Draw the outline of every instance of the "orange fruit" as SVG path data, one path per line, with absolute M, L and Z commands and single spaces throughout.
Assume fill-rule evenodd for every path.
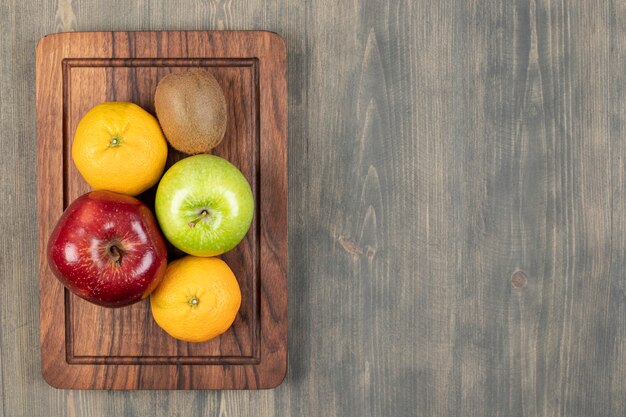
M 239 285 L 232 271 L 224 261 L 218 258 L 206 258 L 187 256 L 169 263 L 165 276 L 150 298 L 151 310 L 154 319 L 159 326 L 174 338 L 189 342 L 201 342 L 209 340 L 225 332 L 232 325 L 241 304 L 241 294 Z
M 102 189 L 130 195 L 140 194 L 157 183 L 163 173 L 167 156 L 167 144 L 159 124 L 155 117 L 137 105 L 127 102 L 106 102 L 95 106 L 83 116 L 77 127 L 72 147 L 72 158 L 81 175 L 93 189 Z

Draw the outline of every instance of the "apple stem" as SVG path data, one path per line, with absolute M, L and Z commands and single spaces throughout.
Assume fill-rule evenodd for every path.
M 121 264 L 121 254 L 117 246 L 114 245 L 110 247 L 109 250 L 115 263 L 116 264 L 114 265 L 119 267 Z
M 190 228 L 194 228 L 197 223 L 209 214 L 207 210 L 202 210 L 202 211 L 198 217 L 188 223 L 188 225 Z

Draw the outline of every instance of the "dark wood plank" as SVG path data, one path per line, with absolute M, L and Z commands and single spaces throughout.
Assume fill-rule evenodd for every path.
M 286 191 L 286 128 L 285 51 L 281 38 L 269 32 L 133 32 L 64 34 L 47 36 L 37 46 L 38 140 L 39 146 L 40 260 L 42 371 L 47 381 L 55 387 L 89 389 L 161 389 L 272 388 L 282 381 L 286 371 L 286 274 L 287 268 Z M 62 208 L 89 189 L 72 162 L 70 152 L 73 134 L 79 121 L 91 107 L 104 101 L 132 101 L 153 112 L 153 95 L 159 79 L 169 73 L 198 67 L 211 71 L 223 88 L 229 108 L 229 120 L 225 140 L 212 152 L 229 160 L 241 170 L 252 186 L 256 204 L 256 213 L 249 233 L 239 246 L 223 256 L 238 278 L 242 292 L 242 306 L 230 330 L 212 341 L 196 344 L 177 341 L 161 330 L 152 319 L 147 300 L 124 309 L 105 309 L 92 305 L 64 290 L 52 275 L 46 263 L 45 250 L 48 236 Z M 186 155 L 171 151 L 168 164 L 172 164 Z M 151 206 L 155 190 L 149 190 L 142 198 Z M 181 254 L 171 248 L 169 257 L 176 260 Z M 61 111 L 56 110 L 57 101 L 61 103 Z

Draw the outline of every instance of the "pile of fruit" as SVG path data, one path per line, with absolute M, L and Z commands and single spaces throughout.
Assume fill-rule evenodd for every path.
M 100 306 L 120 308 L 149 297 L 153 318 L 160 327 L 175 338 L 192 342 L 202 342 L 220 335 L 232 325 L 241 304 L 240 287 L 232 271 L 224 261 L 216 257 L 234 248 L 244 238 L 251 224 L 254 208 L 253 194 L 246 178 L 232 163 L 207 153 L 221 142 L 226 130 L 227 104 L 219 82 L 208 72 L 201 69 L 169 74 L 159 82 L 155 94 L 155 108 L 158 119 L 137 105 L 126 102 L 109 102 L 98 104 L 83 116 L 77 127 L 72 146 L 72 158 L 81 175 L 94 190 L 79 197 L 69 205 L 57 223 L 48 242 L 48 261 L 54 275 L 74 294 Z M 156 218 L 146 204 L 134 197 L 158 184 L 154 203 Z M 175 149 L 191 155 L 175 163 L 164 173 L 168 151 L 167 142 Z M 188 255 L 167 264 L 166 240 Z

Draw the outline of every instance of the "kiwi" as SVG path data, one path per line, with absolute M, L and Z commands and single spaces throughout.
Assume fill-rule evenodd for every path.
M 157 116 L 167 140 L 175 149 L 188 154 L 206 153 L 218 145 L 223 139 L 227 122 L 227 111 L 226 102 L 222 88 L 212 74 L 204 70 L 190 70 L 183 72 L 169 74 L 161 79 L 157 86 L 155 97 L 155 108 Z

